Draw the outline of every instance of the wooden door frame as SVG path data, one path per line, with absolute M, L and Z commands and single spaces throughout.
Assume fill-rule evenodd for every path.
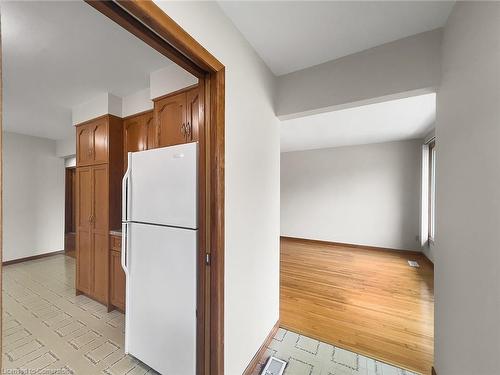
M 74 207 L 75 195 L 75 184 L 76 166 L 71 166 L 69 167 L 65 167 L 65 222 L 64 233 L 67 234 L 69 229 L 67 228 L 68 222 L 68 216 L 67 218 L 68 210 L 68 190 L 71 189 L 70 195 L 69 199 L 71 204 L 71 209 L 70 207 L 72 218 L 71 217 L 72 223 L 75 217 Z M 72 186 L 69 188 L 69 184 Z M 71 181 L 68 180 L 71 179 Z
M 119 0 L 107 1 L 85 0 L 91 6 L 198 78 L 200 87 L 200 167 L 199 171 L 200 191 L 199 207 L 200 215 L 200 241 L 198 293 L 198 316 L 203 316 L 198 322 L 198 328 L 197 375 L 223 375 L 224 371 L 224 129 L 225 97 L 225 67 L 172 19 L 150 0 Z M 3 233 L 1 209 L 2 205 L 2 172 L 0 168 L 0 235 Z M 0 116 L 0 164 L 2 161 L 2 120 Z M 2 83 L 0 75 L 0 115 L 3 111 Z M 2 69 L 1 62 L 1 39 L 0 42 L 0 73 Z M 0 256 L 2 252 L 2 236 L 0 236 Z M 0 287 L 1 285 L 1 266 L 0 268 Z M 0 293 L 0 305 L 2 301 Z
M 198 268 L 198 324 L 197 375 L 223 375 L 224 371 L 224 142 L 225 86 L 225 67 L 151 0 L 118 0 L 108 1 L 84 0 L 90 5 L 178 65 L 199 79 L 200 95 L 199 153 L 200 157 L 199 181 L 200 187 L 199 199 L 200 225 Z

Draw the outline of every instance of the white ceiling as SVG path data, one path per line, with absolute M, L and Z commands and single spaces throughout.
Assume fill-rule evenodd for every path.
M 433 129 L 435 120 L 436 102 L 436 94 L 428 94 L 389 101 L 293 119 L 281 122 L 281 152 L 305 150 L 363 144 L 375 143 L 422 138 Z
M 4 98 L 4 130 L 54 139 L 62 139 L 74 133 L 71 123 L 71 108 L 92 99 L 97 95 L 108 92 L 121 97 L 149 87 L 149 73 L 171 63 L 168 59 L 157 52 L 82 1 L 60 2 L 11 2 L 1 1 L 2 23 Z
M 273 72 L 277 75 L 281 75 L 319 64 L 412 35 L 444 26 L 455 1 L 364 1 L 218 1 L 221 7 Z

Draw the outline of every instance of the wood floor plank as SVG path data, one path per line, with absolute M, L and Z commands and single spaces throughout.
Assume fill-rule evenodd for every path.
M 432 373 L 434 347 L 434 271 L 432 265 L 423 255 L 401 251 L 387 251 L 352 247 L 286 238 L 281 238 L 280 303 L 281 327 L 391 364 L 427 375 Z M 410 268 L 407 260 L 417 260 L 420 268 Z

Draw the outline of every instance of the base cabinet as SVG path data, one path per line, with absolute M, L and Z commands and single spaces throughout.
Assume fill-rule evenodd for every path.
M 126 277 L 121 265 L 121 236 L 111 235 L 110 238 L 110 301 L 111 306 L 125 312 L 125 295 Z
M 89 231 L 79 230 L 77 234 L 77 246 L 76 257 L 77 261 L 76 274 L 76 287 L 77 291 L 90 295 L 92 294 L 91 288 L 92 282 L 91 283 L 92 275 L 92 254 L 90 235 Z

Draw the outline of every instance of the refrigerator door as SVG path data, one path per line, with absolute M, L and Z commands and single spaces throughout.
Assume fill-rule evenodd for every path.
M 196 265 L 197 231 L 193 230 L 134 223 L 129 223 L 127 230 L 128 234 L 126 264 L 127 271 L 126 324 L 126 346 L 125 351 L 148 365 L 161 374 L 195 375 L 196 369 Z
M 197 177 L 198 145 L 197 142 L 131 153 L 129 158 L 128 191 L 124 199 L 127 205 L 127 221 L 147 223 L 197 229 L 197 212 L 198 188 Z

